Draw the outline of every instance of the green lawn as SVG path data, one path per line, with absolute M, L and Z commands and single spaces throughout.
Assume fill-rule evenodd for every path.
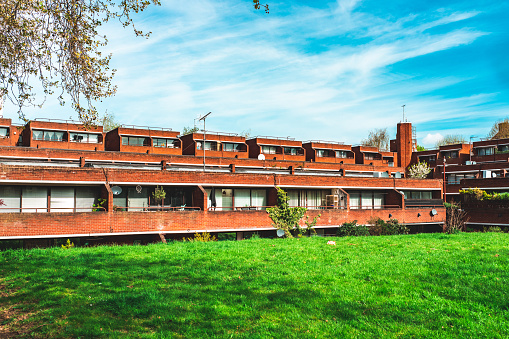
M 188 243 L 176 242 L 165 245 L 96 247 L 92 248 L 15 250 L 0 252 L 0 335 L 78 338 L 102 337 L 115 338 L 350 338 L 509 338 L 509 233 L 464 233 L 454 235 L 434 234 L 376 237 L 315 238 L 232 241 L 205 243 Z M 336 241 L 336 246 L 326 245 L 331 239 Z

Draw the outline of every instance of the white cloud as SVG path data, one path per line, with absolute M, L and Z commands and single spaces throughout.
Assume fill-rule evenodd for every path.
M 422 140 L 422 142 L 425 147 L 433 146 L 438 142 L 440 141 L 445 137 L 439 133 L 432 134 L 428 133 Z

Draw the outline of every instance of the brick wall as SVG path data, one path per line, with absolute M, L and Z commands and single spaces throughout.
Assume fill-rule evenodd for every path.
M 261 229 L 271 227 L 271 221 L 266 211 L 176 211 L 174 212 L 102 212 L 80 213 L 6 213 L 0 214 L 0 237 L 23 237 L 75 235 L 102 234 L 161 232 L 180 232 L 185 233 L 200 230 L 218 231 L 235 229 L 240 231 L 248 229 Z M 403 223 L 438 223 L 443 222 L 445 214 L 444 209 L 438 209 L 438 215 L 431 217 L 429 209 L 419 209 L 353 210 L 311 210 L 307 212 L 311 220 L 315 215 L 322 214 L 316 226 L 336 226 L 348 221 L 356 220 L 360 223 L 366 223 L 373 217 L 379 217 L 385 220 L 389 219 L 389 214 Z

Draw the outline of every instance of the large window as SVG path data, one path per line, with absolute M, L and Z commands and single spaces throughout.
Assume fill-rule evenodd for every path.
M 242 150 L 242 144 L 236 143 L 223 143 L 223 151 L 232 152 L 241 152 Z
M 9 128 L 7 127 L 0 127 L 0 138 L 5 138 L 9 136 Z
M 334 151 L 332 150 L 317 150 L 317 157 L 334 157 L 335 155 Z
M 442 153 L 443 157 L 447 159 L 450 158 L 458 158 L 459 154 L 457 150 L 455 151 L 442 151 Z
M 19 186 L 0 186 L 0 198 L 3 200 L 4 204 L 3 206 L 0 206 L 0 213 L 20 212 L 19 208 L 21 207 L 21 190 Z
M 277 146 L 273 146 L 263 145 L 261 147 L 261 152 L 264 154 L 276 154 L 277 150 Z
M 289 198 L 289 205 L 293 207 L 299 206 L 303 207 L 312 208 L 320 208 L 326 205 L 326 196 L 332 194 L 330 189 L 321 190 L 299 189 L 297 190 L 291 189 L 286 192 Z
M 431 162 L 435 162 L 436 160 L 436 155 L 427 155 L 425 156 L 419 156 L 419 161 Z
M 483 148 L 478 148 L 477 151 L 477 155 L 480 156 L 486 156 L 495 154 L 495 147 L 487 147 Z
M 179 141 L 175 139 L 157 138 L 153 138 L 153 145 L 154 147 L 167 148 L 178 148 L 179 146 Z
M 33 136 L 33 140 L 56 141 L 64 141 L 64 132 L 57 131 L 37 130 L 33 130 L 32 132 Z
M 349 192 L 350 196 L 350 209 L 382 209 L 385 204 L 385 197 L 384 193 L 376 191 L 352 191 L 354 192 Z
M 217 151 L 218 149 L 218 143 L 215 141 L 205 141 L 204 149 L 210 151 Z M 202 150 L 203 148 L 203 142 L 197 142 L 197 150 Z
M 348 156 L 348 151 L 336 150 L 335 153 L 336 153 L 336 157 L 339 158 L 347 158 Z
M 375 160 L 380 159 L 380 155 L 376 153 L 372 153 L 366 152 L 364 154 L 364 159 L 367 160 Z
M 427 200 L 432 199 L 432 192 L 430 191 L 402 191 L 402 192 L 404 195 L 405 199 L 418 200 Z
M 123 136 L 122 136 L 122 145 L 135 146 L 150 146 L 150 139 L 146 137 Z
M 297 155 L 299 150 L 299 148 L 293 147 L 284 147 L 284 154 L 287 155 Z
M 70 132 L 70 141 L 72 142 L 87 143 L 99 143 L 99 134 L 85 133 L 80 133 Z

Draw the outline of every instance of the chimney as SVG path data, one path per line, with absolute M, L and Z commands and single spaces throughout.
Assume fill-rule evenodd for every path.
M 397 126 L 397 133 L 396 140 L 395 144 L 397 153 L 397 160 L 398 166 L 403 167 L 408 167 L 411 161 L 413 148 L 413 140 L 412 127 L 411 123 L 407 122 L 400 122 Z

